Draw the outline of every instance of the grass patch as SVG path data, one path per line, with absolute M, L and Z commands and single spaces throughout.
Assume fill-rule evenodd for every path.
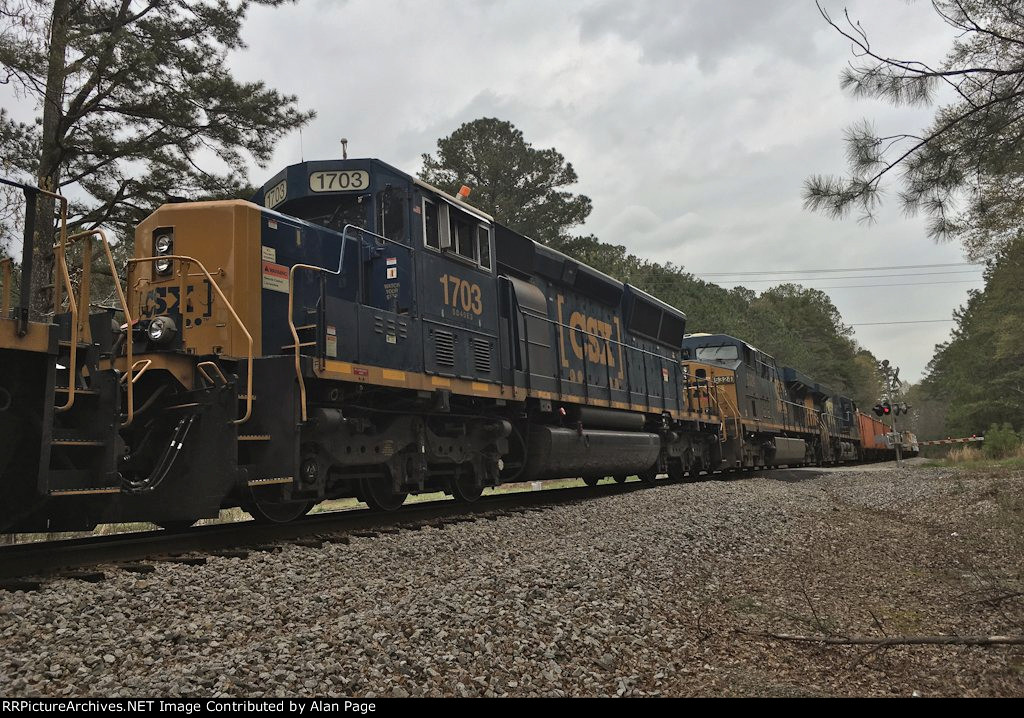
M 953 449 L 944 458 L 936 459 L 920 464 L 923 467 L 958 467 L 970 469 L 981 469 L 1004 468 L 1016 469 L 1024 468 L 1024 446 L 1019 446 L 1011 455 L 1001 458 L 993 458 L 987 457 L 982 449 L 970 445 Z

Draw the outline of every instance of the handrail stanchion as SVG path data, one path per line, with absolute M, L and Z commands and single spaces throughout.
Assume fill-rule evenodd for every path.
M 0 295 L 0 318 L 6 317 L 10 309 L 13 258 L 8 257 L 0 260 L 0 276 L 3 282 L 2 291 L 2 295 Z

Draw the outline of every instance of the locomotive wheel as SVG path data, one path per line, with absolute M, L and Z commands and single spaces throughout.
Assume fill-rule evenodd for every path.
M 593 487 L 597 485 L 601 479 L 601 477 L 595 477 L 583 477 L 583 480 L 586 485 L 590 487 Z
M 642 472 L 638 472 L 637 477 L 645 484 L 651 486 L 655 484 L 658 473 L 658 468 L 656 464 Z
M 402 492 L 396 493 L 391 490 L 389 479 L 381 478 L 373 479 L 363 477 L 360 481 L 360 498 L 372 509 L 384 511 L 393 511 L 401 507 L 409 493 Z
M 456 501 L 464 503 L 472 503 L 478 500 L 481 496 L 484 488 L 482 484 L 477 484 L 474 476 L 471 471 L 458 471 L 456 477 L 449 481 L 450 493 Z
M 285 523 L 295 520 L 306 514 L 317 502 L 282 502 L 260 501 L 255 498 L 251 501 L 242 506 L 253 518 L 258 523 L 270 524 Z
M 617 475 L 613 477 L 613 478 L 616 483 L 622 484 L 626 482 L 628 478 L 627 476 L 623 475 Z
M 679 481 L 683 479 L 685 473 L 683 465 L 681 460 L 668 461 L 667 473 L 668 477 L 671 481 Z
M 696 459 L 692 465 L 690 470 L 687 474 L 686 482 L 690 483 L 699 481 L 701 472 L 703 468 L 702 460 Z

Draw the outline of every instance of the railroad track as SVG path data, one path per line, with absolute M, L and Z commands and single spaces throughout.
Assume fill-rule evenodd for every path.
M 252 553 L 277 550 L 287 545 L 319 546 L 328 543 L 346 543 L 353 537 L 368 537 L 447 524 L 499 518 L 503 515 L 541 510 L 558 505 L 623 494 L 686 481 L 661 478 L 652 486 L 641 482 L 615 483 L 488 495 L 469 505 L 448 499 L 411 504 L 392 512 L 357 509 L 318 513 L 285 524 L 264 524 L 248 521 L 201 526 L 178 532 L 159 530 L 0 546 L 0 590 L 39 590 L 49 581 L 66 578 L 101 582 L 110 571 L 152 572 L 159 563 L 201 564 L 213 557 L 245 557 Z M 717 480 L 767 475 L 785 481 L 801 481 L 818 474 L 813 468 L 746 470 L 728 473 L 716 472 L 703 476 L 700 480 Z
M 327 543 L 347 543 L 350 537 L 367 537 L 437 525 L 498 518 L 502 515 L 538 510 L 557 505 L 628 493 L 650 487 L 637 481 L 624 484 L 602 484 L 595 487 L 576 487 L 487 495 L 471 505 L 446 499 L 409 505 L 391 513 L 360 509 L 314 514 L 286 524 L 260 524 L 250 521 L 200 526 L 177 533 L 159 530 L 0 546 L 0 590 L 37 590 L 50 580 L 69 578 L 91 581 L 102 581 L 110 570 L 123 570 L 141 573 L 154 570 L 153 564 L 164 562 L 200 564 L 216 556 L 244 557 L 251 553 L 278 549 L 286 545 L 318 546 Z M 664 479 L 657 484 L 672 483 Z

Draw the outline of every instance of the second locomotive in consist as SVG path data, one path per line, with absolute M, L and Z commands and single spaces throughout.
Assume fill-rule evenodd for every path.
M 88 279 L 76 291 L 67 274 L 65 243 L 92 240 L 93 233 L 60 238 L 57 286 L 67 286 L 69 307 L 50 324 L 30 322 L 22 308 L 0 314 L 0 357 L 11 370 L 0 377 L 0 418 L 10 430 L 0 445 L 0 531 L 87 529 L 99 522 L 145 520 L 175 527 L 238 505 L 263 520 L 290 521 L 322 500 L 355 495 L 375 508 L 396 509 L 410 493 L 443 490 L 466 502 L 501 483 L 567 477 L 675 477 L 718 469 L 863 459 L 885 439 L 885 428 L 867 423 L 854 405 L 730 336 L 685 336 L 685 317 L 679 310 L 494 222 L 491 216 L 380 161 L 367 159 L 310 162 L 289 166 L 248 201 L 165 204 L 138 226 L 122 304 L 126 322 L 112 324 L 112 310 L 89 314 Z

